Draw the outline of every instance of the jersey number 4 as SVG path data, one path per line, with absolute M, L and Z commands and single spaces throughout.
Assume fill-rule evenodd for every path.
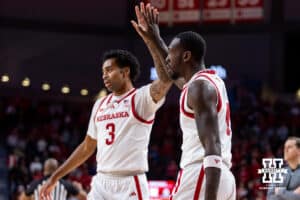
M 106 129 L 108 132 L 108 138 L 106 138 L 106 141 L 105 139 L 107 145 L 109 145 L 113 144 L 115 137 L 115 125 L 114 123 L 110 123 L 106 125 Z

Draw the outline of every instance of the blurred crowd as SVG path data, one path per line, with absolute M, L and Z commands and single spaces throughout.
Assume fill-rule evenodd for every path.
M 62 163 L 85 136 L 93 102 L 74 102 L 67 100 L 43 100 L 36 98 L 13 96 L 15 97 L 0 97 L 0 130 L 4 139 L 0 141 L 7 151 L 7 164 L 9 172 L 8 182 L 11 195 L 11 199 L 17 199 L 18 194 L 33 180 L 38 179 L 42 176 L 42 162 L 52 156 Z M 233 164 L 232 169 L 236 179 L 238 200 L 265 200 L 266 191 L 262 189 L 261 175 L 256 172 L 262 167 L 261 162 L 262 158 L 282 157 L 282 147 L 286 138 L 292 135 L 300 135 L 300 104 L 294 98 L 265 98 L 262 94 L 262 90 L 254 91 L 241 86 L 230 86 L 229 91 L 229 97 L 231 101 L 231 119 L 233 136 L 232 159 Z M 178 105 L 166 104 L 158 111 L 153 129 L 149 149 L 149 171 L 147 175 L 149 180 L 176 180 L 180 155 L 181 133 L 179 126 Z M 95 154 L 86 163 L 71 173 L 66 179 L 80 182 L 88 192 L 92 174 L 96 174 Z

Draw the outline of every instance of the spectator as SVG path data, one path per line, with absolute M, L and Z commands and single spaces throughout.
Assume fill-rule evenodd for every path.
M 289 137 L 285 143 L 284 148 L 284 158 L 287 163 L 287 173 L 284 178 L 283 183 L 271 188 L 268 192 L 268 200 L 300 200 L 300 138 L 296 137 Z

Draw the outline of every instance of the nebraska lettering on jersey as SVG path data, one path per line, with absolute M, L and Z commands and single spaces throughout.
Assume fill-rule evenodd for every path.
M 132 89 L 122 96 L 115 96 L 111 93 L 105 98 L 98 100 L 93 110 L 89 126 L 88 133 L 93 139 L 97 140 L 97 172 L 101 172 L 110 174 L 129 175 L 135 175 L 148 170 L 147 153 L 151 130 L 153 124 L 153 120 L 156 110 L 162 105 L 163 100 L 156 103 L 153 100 L 150 94 L 150 84 L 136 90 Z M 138 196 L 137 190 L 136 193 L 136 198 Z
M 125 118 L 129 117 L 129 113 L 126 111 L 122 112 L 120 112 L 109 114 L 101 115 L 96 118 L 97 123 L 98 122 L 108 120 L 119 118 Z

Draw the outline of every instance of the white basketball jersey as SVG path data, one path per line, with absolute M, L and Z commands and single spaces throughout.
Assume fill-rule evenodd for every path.
M 180 102 L 180 125 L 183 133 L 182 154 L 180 166 L 183 168 L 190 164 L 198 162 L 202 162 L 205 153 L 204 148 L 199 138 L 195 120 L 194 115 L 194 111 L 188 107 L 187 102 L 187 96 L 188 88 L 191 82 L 195 80 L 204 80 L 208 82 L 214 86 L 216 90 L 218 100 L 216 105 L 218 114 L 219 135 L 221 144 L 221 155 L 224 163 L 230 167 L 231 167 L 231 141 L 232 135 L 231 131 L 230 112 L 229 103 L 226 90 L 225 85 L 223 81 L 220 77 L 216 75 L 215 71 L 211 70 L 202 70 L 197 72 L 184 87 L 181 93 Z
M 147 157 L 149 140 L 156 110 L 163 104 L 164 99 L 163 99 L 157 103 L 153 102 L 152 98 L 150 95 L 150 84 L 139 89 L 134 89 L 121 96 L 115 96 L 112 94 L 98 100 L 94 105 L 88 128 L 88 135 L 97 140 L 97 172 L 107 173 L 121 175 L 134 175 L 138 173 L 142 173 L 148 170 L 148 166 Z

